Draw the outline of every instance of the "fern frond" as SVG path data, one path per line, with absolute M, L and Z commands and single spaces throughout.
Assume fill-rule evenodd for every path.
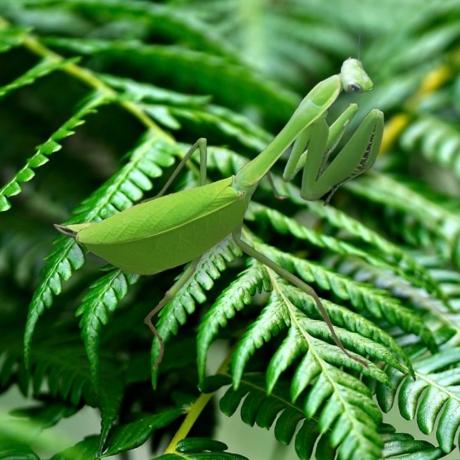
M 179 327 L 187 322 L 187 317 L 192 314 L 195 310 L 197 303 L 203 303 L 206 299 L 206 291 L 208 291 L 213 287 L 214 283 L 226 269 L 228 264 L 241 254 L 240 251 L 233 242 L 231 238 L 227 238 L 212 248 L 201 257 L 199 262 L 193 275 L 178 293 L 162 310 L 159 314 L 159 319 L 156 326 L 157 330 L 164 342 L 168 341 L 170 337 L 177 334 Z M 153 340 L 151 352 L 152 376 L 152 383 L 155 388 L 158 376 L 158 370 L 156 365 L 160 350 L 160 345 L 157 340 Z
M 178 129 L 181 125 L 182 120 L 190 121 L 206 129 L 208 126 L 217 130 L 231 139 L 235 139 L 241 145 L 255 151 L 263 150 L 270 140 L 271 136 L 246 117 L 242 116 L 235 112 L 220 106 L 210 104 L 203 107 L 181 107 L 144 104 L 143 109 L 157 121 L 171 129 Z
M 64 60 L 45 57 L 30 69 L 10 83 L 0 87 L 0 98 L 4 97 L 16 90 L 32 84 L 37 80 L 43 77 L 63 68 L 70 62 L 76 62 L 76 59 L 72 59 Z
M 432 334 L 421 318 L 403 306 L 395 299 L 382 291 L 365 284 L 356 282 L 332 271 L 327 270 L 323 266 L 306 261 L 287 253 L 282 252 L 271 246 L 256 244 L 266 255 L 290 271 L 296 273 L 308 283 L 313 283 L 326 290 L 330 290 L 340 299 L 347 300 L 358 310 L 369 314 L 378 320 L 384 319 L 391 324 L 418 336 L 432 349 L 436 349 L 436 344 Z
M 339 239 L 313 231 L 278 211 L 253 202 L 250 207 L 251 214 L 246 219 L 269 223 L 275 231 L 281 234 L 288 234 L 322 249 L 326 249 L 340 255 L 345 256 L 359 257 L 370 265 L 387 271 L 389 270 L 399 275 L 413 284 L 421 287 L 445 301 L 445 298 L 439 288 L 439 287 L 426 270 L 406 253 L 398 249 L 394 253 L 398 255 L 404 253 L 404 260 L 408 262 L 406 270 L 400 268 L 399 264 L 389 263 L 386 260 L 390 259 L 387 252 L 383 257 L 376 257 L 372 254 Z M 389 241 L 388 246 L 393 246 Z
M 415 439 L 411 435 L 403 433 L 397 433 L 395 429 L 389 425 L 383 425 L 380 431 L 383 435 L 384 444 L 383 455 L 383 459 L 404 460 L 436 460 L 444 457 L 445 453 L 440 449 L 435 447 L 429 442 Z
M 76 128 L 84 123 L 87 117 L 96 111 L 101 106 L 111 100 L 103 93 L 95 92 L 83 105 L 78 111 L 57 130 L 53 133 L 47 141 L 37 147 L 35 154 L 27 160 L 26 164 L 15 174 L 13 178 L 4 185 L 0 190 L 0 212 L 10 209 L 11 205 L 8 199 L 21 193 L 23 183 L 28 182 L 35 176 L 35 170 L 48 162 L 50 156 L 58 151 L 62 148 L 61 142 L 66 138 L 74 134 Z M 52 63 L 47 62 L 42 66 L 42 70 L 50 69 L 54 70 L 58 68 L 57 64 L 61 65 L 63 61 L 56 61 Z M 31 77 L 25 82 L 33 81 L 33 77 Z M 36 72 L 35 76 L 41 75 Z
M 121 20 L 131 23 L 131 28 L 137 28 L 141 25 L 153 31 L 165 40 L 186 44 L 194 49 L 203 50 L 223 56 L 236 62 L 240 60 L 238 54 L 223 40 L 209 28 L 205 26 L 192 15 L 183 13 L 176 8 L 158 4 L 149 4 L 145 2 L 137 2 L 127 3 L 121 0 L 70 0 L 63 3 L 58 0 L 19 0 L 13 3 L 16 8 L 20 6 L 43 16 L 49 14 L 49 10 L 55 11 L 71 11 L 82 14 L 88 19 L 93 21 L 95 31 L 101 22 L 105 24 Z M 46 32 L 46 21 L 43 21 L 41 31 Z
M 259 427 L 270 429 L 274 424 L 274 434 L 277 440 L 284 444 L 289 444 L 295 437 L 295 448 L 299 459 L 321 458 L 312 456 L 315 450 L 317 456 L 324 447 L 330 452 L 330 458 L 334 458 L 335 451 L 341 459 L 381 459 L 382 442 L 376 434 L 379 413 L 364 385 L 350 376 L 346 379 L 337 378 L 334 385 L 339 399 L 334 399 L 329 388 L 325 389 L 328 384 L 319 377 L 310 392 L 301 402 L 292 402 L 289 393 L 289 386 L 283 381 L 271 394 L 267 394 L 263 375 L 256 373 L 248 373 L 243 376 L 238 389 L 231 387 L 227 389 L 219 404 L 221 411 L 231 417 L 241 405 L 240 413 L 243 422 L 252 426 L 256 423 Z M 215 389 L 231 383 L 231 377 L 225 373 L 207 379 L 205 387 Z M 312 414 L 314 398 L 326 398 L 330 400 L 322 407 L 322 413 Z M 339 414 L 334 413 L 338 406 L 342 406 L 346 409 Z M 359 437 L 363 443 L 357 446 L 355 436 Z M 351 383 L 355 380 L 359 383 L 353 387 Z
M 154 133 L 147 133 L 141 140 L 139 144 L 129 155 L 129 160 L 125 166 L 95 192 L 77 208 L 71 221 L 73 223 L 96 221 L 106 218 L 118 211 L 125 209 L 143 197 L 144 193 L 153 187 L 152 180 L 162 175 L 163 169 L 173 164 L 175 150 L 171 145 L 166 143 Z M 64 282 L 68 280 L 76 270 L 80 269 L 84 263 L 84 254 L 76 242 L 72 239 L 60 237 L 54 242 L 54 250 L 47 259 L 39 286 L 35 291 L 29 309 L 24 338 L 25 356 L 26 364 L 29 360 L 31 342 L 37 321 L 46 309 L 52 308 L 53 298 L 61 293 Z
M 371 284 L 392 294 L 392 296 L 398 298 L 402 305 L 409 303 L 423 310 L 418 312 L 423 316 L 424 312 L 430 313 L 440 320 L 447 324 L 444 317 L 446 315 L 455 308 L 455 300 L 444 287 L 442 281 L 435 273 L 430 270 L 430 274 L 433 280 L 438 284 L 438 288 L 443 294 L 443 298 L 448 299 L 449 311 L 443 303 L 434 299 L 423 290 L 410 284 L 409 282 L 388 272 L 382 272 L 380 269 L 376 268 L 357 259 L 353 260 L 346 258 L 334 256 L 322 258 L 322 263 L 332 270 L 340 273 L 361 283 Z
M 312 319 L 318 317 L 313 300 L 298 289 L 286 285 L 274 276 L 270 275 L 273 290 L 269 300 L 258 319 L 253 323 L 238 344 L 233 356 L 232 367 L 233 382 L 238 391 L 246 364 L 255 351 L 287 328 L 288 333 L 270 362 L 267 370 L 266 383 L 269 394 L 273 390 L 282 373 L 300 358 L 291 385 L 291 397 L 295 402 L 307 387 L 311 387 L 303 403 L 308 417 L 318 416 L 321 433 L 331 429 L 336 447 L 344 458 L 380 458 L 381 443 L 377 430 L 380 419 L 380 412 L 372 401 L 370 391 L 360 382 L 346 371 L 356 371 L 385 383 L 386 378 L 380 369 L 370 361 L 364 366 L 339 351 L 336 346 L 328 343 L 331 339 L 330 332 L 324 322 Z M 325 306 L 336 327 L 337 334 L 346 347 L 362 356 L 369 356 L 400 368 L 399 359 L 405 355 L 388 335 L 360 316 L 325 301 Z M 219 327 L 225 326 L 228 318 L 250 301 L 253 292 L 260 288 L 261 267 L 251 267 L 227 289 L 201 322 L 199 335 L 200 375 L 204 373 L 205 354 Z M 260 406 L 254 403 L 248 402 L 248 408 Z M 230 299 L 235 299 L 232 306 Z
M 458 177 L 460 177 L 460 157 L 459 153 L 460 147 L 460 135 L 457 126 L 447 122 L 438 117 L 427 115 L 422 115 L 415 120 L 406 130 L 401 138 L 401 144 L 404 149 L 411 151 L 419 147 L 423 155 L 428 159 L 435 162 L 444 167 L 448 168 Z
M 31 366 L 32 380 L 34 393 L 38 394 L 46 383 L 50 393 L 55 396 L 59 396 L 75 405 L 83 398 L 88 404 L 99 407 L 101 414 L 101 426 L 100 447 L 102 448 L 111 427 L 117 418 L 123 394 L 124 385 L 121 374 L 112 362 L 106 359 L 99 375 L 99 379 L 101 391 L 96 394 L 93 389 L 90 370 L 86 360 L 86 356 L 79 344 L 71 341 L 65 342 L 61 341 L 56 342 L 50 341 L 44 341 L 35 345 Z
M 0 27 L 0 53 L 4 53 L 15 47 L 20 46 L 23 42 L 26 35 L 27 29 L 17 26 L 7 26 L 1 22 Z
M 297 358 L 310 352 L 314 358 L 335 365 L 355 370 L 380 381 L 386 380 L 379 369 L 371 363 L 366 367 L 340 352 L 335 346 L 328 343 L 331 339 L 330 332 L 324 322 L 316 320 L 315 308 L 311 299 L 296 288 L 289 287 L 271 275 L 273 290 L 266 306 L 259 317 L 250 327 L 239 342 L 232 363 L 232 372 L 235 386 L 237 386 L 246 364 L 257 349 L 287 328 L 288 335 L 270 362 L 267 373 L 268 392 L 273 388 L 282 372 L 286 370 Z M 393 366 L 402 367 L 396 358 L 388 352 L 386 345 L 392 342 L 392 351 L 398 348 L 386 334 L 370 323 L 356 315 L 327 302 L 325 305 L 336 327 L 337 334 L 347 348 L 359 354 L 383 360 Z M 293 387 L 293 397 L 298 396 L 303 389 Z M 360 337 L 352 330 L 360 330 Z M 403 351 L 399 350 L 398 356 L 404 356 Z
M 294 437 L 297 456 L 303 460 L 310 459 L 317 438 L 326 438 L 327 434 L 321 435 L 316 424 L 317 420 L 307 418 L 300 403 L 291 402 L 287 385 L 278 385 L 271 394 L 267 394 L 265 386 L 265 380 L 263 375 L 259 373 L 247 373 L 242 377 L 238 390 L 231 386 L 226 390 L 219 403 L 220 410 L 227 416 L 232 416 L 241 405 L 240 413 L 242 421 L 251 426 L 256 425 L 269 430 L 274 424 L 274 434 L 277 440 L 284 444 L 289 444 Z M 204 385 L 206 391 L 215 391 L 220 388 L 231 384 L 232 380 L 229 374 L 221 374 L 207 378 Z M 296 434 L 296 428 L 300 423 L 300 427 Z
M 398 212 L 408 219 L 403 228 L 408 227 L 401 234 L 410 245 L 416 243 L 423 246 L 436 249 L 445 259 L 450 260 L 455 264 L 460 264 L 460 219 L 455 209 L 442 201 L 434 200 L 413 188 L 401 178 L 396 179 L 387 174 L 378 174 L 374 172 L 347 184 L 347 189 L 360 196 L 383 207 L 391 212 Z M 415 224 L 420 228 L 420 235 L 416 235 Z
M 198 330 L 197 341 L 197 357 L 199 381 L 203 384 L 206 372 L 207 354 L 211 344 L 217 336 L 220 329 L 226 326 L 229 320 L 233 318 L 237 312 L 242 310 L 246 306 L 252 303 L 254 295 L 263 290 L 269 290 L 269 284 L 266 275 L 266 273 L 260 265 L 253 263 L 251 266 L 239 274 L 237 279 L 230 284 L 221 294 L 208 311 L 200 322 Z
M 343 57 L 353 52 L 353 41 L 348 31 L 328 22 L 324 17 L 318 16 L 306 1 L 299 4 L 294 1 L 287 1 L 282 4 L 275 4 L 265 1 L 248 5 L 235 1 L 229 0 L 225 3 L 219 2 L 189 2 L 181 7 L 189 14 L 193 14 L 205 21 L 207 26 L 214 30 L 225 40 L 232 44 L 247 64 L 282 82 L 300 86 L 305 81 L 301 78 L 310 77 L 318 73 L 328 73 L 332 66 L 333 57 Z
M 412 355 L 415 375 L 415 380 L 402 374 L 394 369 L 388 371 L 390 379 L 391 386 L 377 386 L 377 397 L 379 404 L 385 412 L 389 411 L 393 405 L 399 387 L 398 404 L 399 410 L 402 416 L 409 420 L 416 418 L 417 424 L 422 432 L 426 434 L 436 431 L 436 437 L 443 452 L 448 453 L 457 445 L 456 438 L 456 433 L 460 425 L 460 394 L 458 389 L 460 382 L 460 348 L 456 347 L 444 348 L 438 353 L 428 357 L 424 355 L 417 357 Z
M 299 189 L 291 183 L 286 183 L 278 176 L 274 174 L 272 177 L 277 190 L 295 204 L 304 207 L 336 228 L 341 231 L 345 231 L 352 236 L 365 243 L 375 247 L 379 257 L 387 262 L 393 271 L 407 273 L 412 283 L 425 289 L 436 297 L 446 302 L 445 298 L 436 283 L 425 269 L 405 251 L 367 226 L 340 210 L 331 206 L 325 206 L 321 203 L 307 202 L 301 198 Z M 245 158 L 228 149 L 218 148 L 209 148 L 208 164 L 211 169 L 216 169 L 225 176 L 230 176 L 240 169 L 246 162 Z M 330 237 L 323 235 L 313 238 L 314 234 L 310 232 L 311 237 L 310 242 L 317 241 L 320 248 L 329 242 L 328 249 L 336 251 L 340 250 L 359 255 L 359 249 L 345 243 L 340 243 Z M 299 236 L 299 232 L 305 235 L 306 230 L 293 231 L 292 226 L 296 224 L 284 225 L 277 219 L 274 229 L 281 231 L 290 230 L 294 236 Z M 261 188 L 272 194 L 272 190 L 267 183 L 261 182 Z M 366 260 L 374 259 L 372 264 L 381 264 L 372 257 L 371 253 L 367 251 Z M 287 216 L 280 216 L 281 220 L 286 220 Z M 273 217 L 277 211 L 270 211 Z
M 80 327 L 82 336 L 90 366 L 93 383 L 96 389 L 101 388 L 98 381 L 99 367 L 99 345 L 102 326 L 107 324 L 111 316 L 123 298 L 128 292 L 129 287 L 138 281 L 139 276 L 134 274 L 126 274 L 120 270 L 114 270 L 103 276 L 90 286 L 77 311 L 75 316 L 81 316 Z
M 197 107 L 204 107 L 211 100 L 210 96 L 204 96 L 187 94 L 160 87 L 152 84 L 138 81 L 133 79 L 120 77 L 110 74 L 97 74 L 100 79 L 114 89 L 121 98 L 125 97 L 135 102 L 142 102 L 154 104 L 166 104 L 174 106 Z
M 123 62 L 123 66 L 141 71 L 143 75 L 154 81 L 164 77 L 172 84 L 171 78 L 181 77 L 175 83 L 180 87 L 193 88 L 203 94 L 212 94 L 228 106 L 239 108 L 251 105 L 265 109 L 276 105 L 277 109 L 276 114 L 267 109 L 266 113 L 272 118 L 278 120 L 287 118 L 298 101 L 297 96 L 273 82 L 268 80 L 261 80 L 256 74 L 245 67 L 234 64 L 220 57 L 179 47 L 155 45 L 147 45 L 120 41 L 114 42 L 92 39 L 84 39 L 50 38 L 45 42 L 53 47 L 80 55 L 96 56 L 109 62 L 113 65 L 119 62 Z M 173 68 L 177 69 L 173 75 L 169 70 Z M 219 82 L 214 78 L 215 74 L 219 74 Z M 229 88 L 233 88 L 230 97 Z

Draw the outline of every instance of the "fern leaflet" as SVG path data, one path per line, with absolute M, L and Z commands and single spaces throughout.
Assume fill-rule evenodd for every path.
M 109 102 L 109 98 L 105 95 L 97 92 L 92 95 L 88 99 L 79 110 L 56 131 L 51 135 L 49 139 L 42 144 L 38 146 L 36 152 L 16 174 L 11 180 L 0 189 L 0 212 L 5 211 L 11 208 L 8 198 L 18 195 L 22 190 L 21 184 L 28 182 L 35 176 L 35 170 L 48 162 L 50 156 L 62 148 L 61 141 L 66 138 L 74 134 L 74 129 L 84 123 L 87 116 L 95 112 L 101 106 Z M 54 61 L 54 67 L 47 64 L 47 66 L 43 65 L 42 71 L 45 70 L 51 71 L 56 69 L 58 64 L 62 64 L 63 61 Z M 36 76 L 40 75 L 37 70 Z

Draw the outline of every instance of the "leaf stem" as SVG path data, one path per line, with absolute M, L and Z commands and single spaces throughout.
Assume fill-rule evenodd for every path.
M 206 406 L 213 397 L 215 392 L 210 393 L 203 393 L 196 399 L 194 403 L 187 408 L 187 414 L 181 425 L 170 442 L 164 453 L 166 454 L 171 453 L 175 453 L 177 445 L 182 439 L 186 438 L 197 420 Z M 233 349 L 231 349 L 217 370 L 217 374 L 223 373 L 228 367 L 232 354 Z

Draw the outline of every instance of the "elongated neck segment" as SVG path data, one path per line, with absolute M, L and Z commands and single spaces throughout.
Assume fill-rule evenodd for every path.
M 334 75 L 316 85 L 305 97 L 287 123 L 267 147 L 256 157 L 245 165 L 236 175 L 233 185 L 236 189 L 245 192 L 251 190 L 270 170 L 275 163 L 303 130 L 307 128 L 316 120 L 324 114 L 339 96 L 341 89 L 341 81 L 339 75 Z

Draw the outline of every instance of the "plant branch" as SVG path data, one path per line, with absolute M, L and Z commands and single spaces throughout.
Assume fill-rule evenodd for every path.
M 166 142 L 174 145 L 176 143 L 175 139 L 157 125 L 145 112 L 140 104 L 119 97 L 118 93 L 95 75 L 92 71 L 73 62 L 69 62 L 62 67 L 63 71 L 81 81 L 90 87 L 113 99 L 114 101 L 140 121 L 146 128 L 154 133 Z M 26 34 L 22 42 L 23 46 L 34 54 L 38 56 L 52 60 L 60 61 L 64 60 L 64 57 L 42 44 L 36 36 L 30 34 Z M 10 27 L 10 23 L 0 16 L 0 29 Z M 195 166 L 188 160 L 187 164 L 194 172 L 198 172 Z
M 164 453 L 175 453 L 178 442 L 187 437 L 188 434 L 206 406 L 213 397 L 215 392 L 211 393 L 203 393 L 197 398 L 193 404 L 188 407 L 186 416 L 181 425 L 170 442 Z M 231 349 L 219 367 L 216 373 L 219 374 L 223 373 L 227 368 L 230 361 L 233 349 Z

